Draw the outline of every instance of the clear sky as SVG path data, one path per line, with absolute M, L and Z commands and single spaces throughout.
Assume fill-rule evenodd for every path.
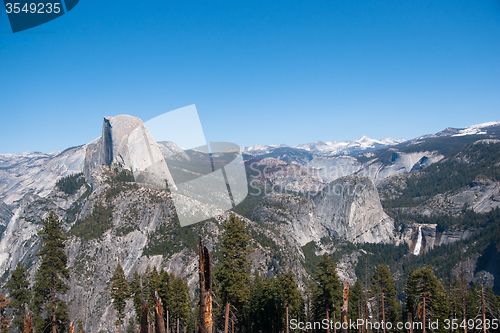
M 101 134 L 103 116 L 130 114 L 146 121 L 165 112 L 196 103 L 207 141 L 230 141 L 240 145 L 285 143 L 293 145 L 315 141 L 350 140 L 366 135 L 377 139 L 388 137 L 409 139 L 424 134 L 436 132 L 446 127 L 460 127 L 500 119 L 500 0 L 405 1 L 310 1 L 237 0 L 225 1 L 146 1 L 82 0 L 72 11 L 53 21 L 29 30 L 12 34 L 3 5 L 0 12 L 0 153 L 15 153 L 25 151 L 54 151 L 89 142 Z

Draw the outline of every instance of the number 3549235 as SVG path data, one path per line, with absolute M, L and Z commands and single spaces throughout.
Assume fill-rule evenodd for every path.
M 6 3 L 6 12 L 9 14 L 14 13 L 16 14 L 21 12 L 35 14 L 37 13 L 40 14 L 60 13 L 61 10 L 60 3 L 26 3 L 21 7 L 21 3 Z

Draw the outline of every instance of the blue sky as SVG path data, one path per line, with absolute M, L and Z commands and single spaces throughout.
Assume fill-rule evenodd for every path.
M 466 1 L 269 1 L 112 1 L 82 0 L 71 12 L 51 22 L 23 32 L 12 34 L 3 6 L 0 15 L 0 110 L 1 114 L 0 153 L 15 153 L 23 151 L 54 151 L 88 142 L 101 135 L 102 117 L 128 113 L 146 121 L 165 112 L 196 103 L 207 141 L 230 141 L 240 145 L 284 143 L 292 145 L 320 140 L 327 141 L 356 139 L 364 135 L 379 139 L 387 136 L 410 139 L 419 135 L 436 132 L 446 127 L 460 127 L 500 119 L 500 0 Z

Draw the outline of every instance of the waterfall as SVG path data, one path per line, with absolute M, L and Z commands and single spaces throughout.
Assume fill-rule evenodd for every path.
M 422 241 L 422 232 L 421 230 L 422 226 L 419 226 L 418 234 L 417 243 L 414 250 L 413 254 L 415 255 L 419 255 L 421 249 Z

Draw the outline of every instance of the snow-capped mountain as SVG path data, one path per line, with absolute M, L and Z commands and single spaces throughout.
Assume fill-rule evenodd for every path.
M 241 148 L 243 152 L 256 156 L 268 154 L 277 148 L 282 148 L 289 147 L 288 145 L 284 144 L 264 145 L 258 144 L 254 144 L 254 145 Z
M 373 139 L 366 136 L 364 136 L 357 140 L 347 140 L 338 142 L 334 141 L 327 142 L 319 141 L 298 145 L 292 148 L 305 150 L 317 155 L 326 156 L 351 155 L 389 147 L 404 142 L 404 139 L 399 140 L 391 138 L 387 138 L 380 140 Z M 274 145 L 263 145 L 257 144 L 247 147 L 243 147 L 244 152 L 257 156 L 268 154 L 275 150 L 277 148 L 290 147 L 284 144 Z
M 357 140 L 335 142 L 337 141 L 325 142 L 320 141 L 296 146 L 295 148 L 302 149 L 312 152 L 318 155 L 332 156 L 341 155 L 347 155 L 379 149 L 398 144 L 405 141 L 404 139 L 398 140 L 391 138 L 387 138 L 380 140 L 373 139 L 366 136 L 364 136 Z
M 489 134 L 500 131 L 500 121 L 491 121 L 493 122 L 488 122 L 474 125 L 463 128 L 455 128 L 449 127 L 435 134 L 430 134 L 418 137 L 412 141 L 417 141 L 421 139 L 425 139 L 438 137 L 451 136 L 456 137 L 460 136 L 473 135 L 482 135 Z
M 487 128 L 498 126 L 500 126 L 500 121 L 494 121 L 492 122 L 488 122 L 480 124 L 470 126 L 463 129 L 459 129 L 459 133 L 452 135 L 455 136 L 473 135 L 480 134 L 487 134 L 487 131 L 484 130 Z

